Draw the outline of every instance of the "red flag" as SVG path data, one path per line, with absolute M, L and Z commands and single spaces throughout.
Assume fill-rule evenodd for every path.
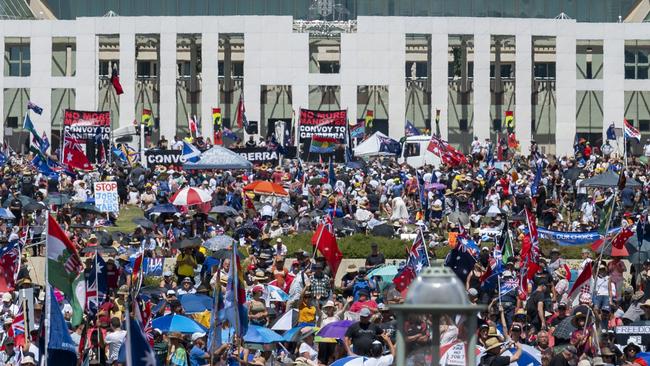
M 107 162 L 106 161 L 106 157 L 104 144 L 102 143 L 101 142 L 99 149 L 99 155 L 98 162 L 101 163 Z
M 613 238 L 612 245 L 612 246 L 618 249 L 622 249 L 625 245 L 628 240 L 633 234 L 632 229 L 631 231 L 629 227 L 627 227 L 623 229 Z
M 68 166 L 71 170 L 73 168 L 81 170 L 91 170 L 92 167 L 87 157 L 82 150 L 81 146 L 77 140 L 69 136 L 65 136 L 64 141 L 64 150 L 65 154 L 64 159 L 64 164 Z
M 397 291 L 401 292 L 408 288 L 408 287 L 415 277 L 415 272 L 411 266 L 406 266 L 393 280 Z
M 527 208 L 525 208 L 525 212 L 527 220 L 527 224 L 529 232 L 528 235 L 530 239 L 530 246 L 529 258 L 531 262 L 537 263 L 539 256 L 540 251 L 539 248 L 538 232 L 536 224 L 536 218 L 534 214 Z M 522 254 L 523 252 L 523 243 L 522 245 Z M 525 258 L 523 254 L 521 256 Z
M 215 131 L 214 136 L 214 144 L 217 145 L 223 145 L 223 135 L 221 130 L 217 131 Z
M 592 278 L 592 262 L 588 262 L 585 266 L 583 270 L 579 275 L 575 282 L 571 288 L 568 294 L 569 297 Z
M 119 79 L 117 68 L 113 68 L 111 78 L 110 80 L 115 90 L 117 95 L 120 95 L 124 93 L 121 85 Z
M 333 225 L 330 217 L 326 215 L 324 223 L 319 224 L 312 238 L 312 245 L 316 246 L 325 259 L 329 266 L 334 276 L 337 272 L 338 268 L 343 257 L 341 252 L 338 247 L 333 229 Z
M 519 142 L 516 137 L 515 133 L 510 133 L 508 136 L 508 138 L 507 143 L 509 148 L 515 149 L 519 148 Z
M 188 114 L 188 126 L 190 131 L 190 135 L 193 136 L 197 136 L 197 125 L 195 119 L 191 117 Z
M 240 97 L 237 107 L 237 124 L 240 129 L 243 128 L 245 116 L 245 108 L 243 98 L 243 93 Z
M 436 136 L 432 136 L 427 149 L 429 151 L 440 157 L 443 163 L 453 167 L 463 164 L 467 164 L 468 162 L 464 154 L 456 149 L 447 142 L 441 139 Z
M 592 251 L 596 252 L 600 250 L 600 248 L 604 243 L 605 239 L 603 238 L 602 238 L 595 241 L 591 244 L 591 247 Z

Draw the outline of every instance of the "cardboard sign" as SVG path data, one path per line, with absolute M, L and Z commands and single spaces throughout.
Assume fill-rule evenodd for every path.
M 116 182 L 94 182 L 95 201 L 95 205 L 98 210 L 102 212 L 119 212 L 119 199 Z

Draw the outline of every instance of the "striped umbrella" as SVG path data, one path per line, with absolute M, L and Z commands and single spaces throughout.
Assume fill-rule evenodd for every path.
M 191 187 L 186 187 L 175 193 L 171 198 L 169 202 L 176 206 L 183 206 L 198 205 L 203 203 L 210 202 L 212 198 L 209 192 L 205 190 L 199 188 Z

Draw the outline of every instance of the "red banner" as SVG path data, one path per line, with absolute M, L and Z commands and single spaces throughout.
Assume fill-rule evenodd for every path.
M 321 111 L 302 109 L 300 110 L 299 131 L 299 139 L 301 143 L 315 135 L 328 138 L 336 139 L 338 143 L 345 143 L 347 136 L 347 110 L 325 111 Z

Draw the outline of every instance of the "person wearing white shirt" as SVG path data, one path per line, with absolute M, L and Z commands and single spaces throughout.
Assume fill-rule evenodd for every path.
M 112 364 L 117 362 L 119 351 L 125 339 L 126 335 L 126 331 L 121 329 L 121 322 L 119 318 L 113 317 L 111 320 L 111 331 L 106 334 L 105 341 L 109 349 L 108 358 L 108 364 Z
M 647 140 L 646 138 L 646 143 L 643 148 L 644 154 L 644 156 L 649 157 L 650 157 L 650 138 L 648 138 Z
M 287 253 L 288 250 L 286 245 L 284 245 L 281 238 L 277 238 L 276 241 L 276 245 L 273 246 L 273 247 L 275 251 L 275 256 L 280 256 L 285 257 Z

